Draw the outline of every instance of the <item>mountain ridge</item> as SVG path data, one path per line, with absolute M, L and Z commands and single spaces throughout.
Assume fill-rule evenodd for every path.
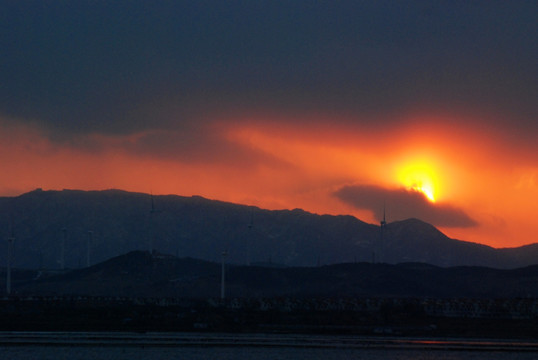
M 294 266 L 308 266 L 352 262 L 418 262 L 441 266 L 473 265 L 500 268 L 514 268 L 538 263 L 538 243 L 522 247 L 497 249 L 468 241 L 451 239 L 433 226 L 418 219 L 411 219 L 387 223 L 382 237 L 379 226 L 366 223 L 350 215 L 325 215 L 313 214 L 301 209 L 285 210 L 268 210 L 257 207 L 207 199 L 201 196 L 157 195 L 130 192 L 117 189 L 87 191 L 79 190 L 45 191 L 38 189 L 15 197 L 0 197 L 0 235 L 7 238 L 12 228 L 16 238 L 14 256 L 14 266 L 24 268 L 46 268 L 53 269 L 61 267 L 61 243 L 65 242 L 65 268 L 79 268 L 86 265 L 87 247 L 89 241 L 91 264 L 135 250 L 149 250 L 152 244 L 160 252 L 219 262 L 223 251 L 228 251 L 227 261 L 236 264 L 261 263 Z M 0 252 L 0 261 L 6 262 L 6 252 Z

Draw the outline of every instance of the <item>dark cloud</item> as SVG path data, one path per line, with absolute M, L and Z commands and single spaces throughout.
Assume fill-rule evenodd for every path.
M 247 169 L 252 169 L 258 166 L 269 165 L 276 167 L 287 167 L 291 165 L 264 152 L 230 141 L 216 132 L 204 129 L 184 129 L 180 131 L 153 131 L 142 134 L 133 139 L 117 145 L 133 154 L 141 156 L 180 161 L 187 164 L 219 164 Z
M 354 114 L 377 113 L 419 107 L 477 109 L 503 115 L 512 125 L 536 132 L 537 104 L 537 25 L 538 3 L 530 1 L 405 1 L 325 1 L 150 1 L 18 1 L 0 0 L 2 7 L 0 41 L 3 55 L 0 59 L 0 114 L 30 121 L 39 121 L 58 137 L 87 132 L 122 134 L 210 121 L 204 114 L 248 108 L 350 112 Z
M 357 208 L 371 210 L 379 221 L 383 218 L 383 203 L 386 207 L 387 221 L 392 221 L 401 220 L 409 218 L 417 218 L 430 223 L 436 226 L 451 227 L 469 227 L 477 225 L 476 221 L 471 218 L 462 210 L 447 204 L 429 202 L 422 193 L 416 191 L 403 189 L 388 189 L 372 185 L 355 185 L 351 186 L 345 186 L 334 193 L 337 198 Z

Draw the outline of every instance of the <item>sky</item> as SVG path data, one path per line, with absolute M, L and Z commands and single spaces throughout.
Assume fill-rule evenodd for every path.
M 0 196 L 15 196 L 36 188 L 97 190 L 113 188 L 157 194 L 196 195 L 271 209 L 301 209 L 320 214 L 351 214 L 364 221 L 378 224 L 385 212 L 387 223 L 414 217 L 433 224 L 450 237 L 500 247 L 514 247 L 538 241 L 538 1 L 302 1 L 217 1 L 102 1 L 0 0 L 0 164 Z

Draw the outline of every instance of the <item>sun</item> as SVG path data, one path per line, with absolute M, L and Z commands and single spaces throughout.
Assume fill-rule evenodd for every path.
M 437 198 L 438 184 L 436 173 L 433 166 L 427 162 L 423 161 L 412 161 L 405 164 L 399 168 L 397 176 L 399 183 L 409 190 L 420 192 L 431 202 L 435 202 Z

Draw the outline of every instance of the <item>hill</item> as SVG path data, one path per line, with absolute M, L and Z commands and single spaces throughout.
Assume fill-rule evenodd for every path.
M 538 297 L 538 266 L 509 270 L 503 270 L 480 267 L 460 267 L 444 268 L 418 263 L 405 263 L 396 265 L 363 263 L 348 263 L 315 267 L 272 268 L 255 266 L 227 266 L 227 278 L 226 292 L 229 297 L 254 298 L 274 298 L 286 296 L 297 298 L 329 297 L 334 298 L 359 297 L 371 297 L 488 298 Z M 143 297 L 174 298 L 207 298 L 220 296 L 221 264 L 188 258 L 178 258 L 135 251 L 90 267 L 47 277 L 19 280 L 15 289 L 19 295 L 45 295 Z

